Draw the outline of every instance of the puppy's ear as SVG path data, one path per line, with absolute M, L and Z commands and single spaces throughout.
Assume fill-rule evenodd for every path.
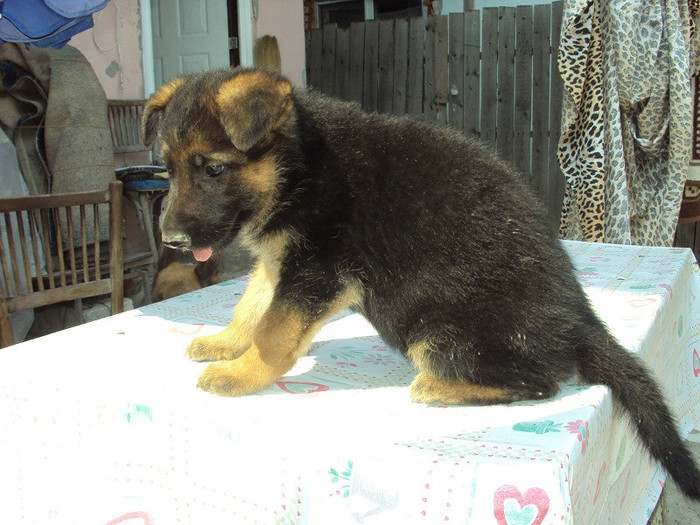
M 241 151 L 245 152 L 261 142 L 274 131 L 282 128 L 289 118 L 293 109 L 292 86 L 286 79 L 265 71 L 251 70 L 241 72 L 222 84 L 217 94 L 216 101 L 220 111 L 220 121 L 234 146 Z
M 149 147 L 155 142 L 158 131 L 158 127 L 162 113 L 165 109 L 170 101 L 173 95 L 184 80 L 181 76 L 174 79 L 160 88 L 153 94 L 145 105 L 141 125 L 141 133 L 143 144 Z

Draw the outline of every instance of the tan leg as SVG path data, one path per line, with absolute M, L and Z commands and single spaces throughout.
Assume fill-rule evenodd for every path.
M 294 366 L 298 358 L 306 354 L 314 336 L 329 318 L 356 299 L 358 295 L 348 291 L 331 304 L 324 307 L 325 312 L 310 320 L 302 310 L 290 305 L 272 304 L 264 314 L 253 335 L 253 344 L 237 359 L 210 364 L 201 375 L 198 384 L 203 390 L 223 396 L 238 396 L 258 392 L 270 386 Z
M 197 386 L 205 391 L 222 396 L 240 396 L 261 391 L 271 385 L 294 365 L 296 359 L 288 355 L 286 359 L 282 358 L 271 362 L 257 346 L 253 345 L 237 359 L 209 364 L 200 377 Z
M 272 301 L 276 279 L 269 268 L 259 262 L 241 299 L 235 308 L 232 322 L 222 331 L 216 334 L 194 338 L 187 349 L 186 355 L 195 361 L 216 361 L 237 358 L 251 346 L 255 329 Z
M 493 404 L 509 402 L 519 399 L 518 393 L 510 389 L 494 387 L 482 386 L 459 379 L 441 379 L 431 372 L 431 353 L 436 351 L 431 343 L 422 342 L 409 346 L 407 355 L 414 363 L 419 372 L 409 388 L 412 401 L 422 403 L 439 403 L 451 405 L 476 405 Z
M 520 398 L 511 390 L 493 387 L 480 386 L 462 380 L 452 379 L 440 379 L 422 370 L 411 383 L 410 392 L 412 401 L 420 403 L 439 403 L 451 405 L 479 405 L 505 403 L 513 401 Z

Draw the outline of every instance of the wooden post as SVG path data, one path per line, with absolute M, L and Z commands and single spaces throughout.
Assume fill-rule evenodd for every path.
M 335 64 L 336 38 L 337 27 L 336 24 L 325 24 L 323 28 L 323 41 L 322 64 L 322 79 L 321 88 L 323 92 L 331 96 L 334 96 Z
M 495 150 L 496 136 L 496 122 L 497 108 L 496 103 L 497 83 L 498 39 L 498 8 L 484 8 L 482 12 L 482 31 L 481 94 L 481 108 L 480 137 L 485 144 Z
M 465 49 L 464 18 L 464 13 L 451 13 L 449 16 L 449 86 L 448 97 L 449 103 L 448 120 L 451 125 L 461 130 L 464 129 L 464 92 L 465 58 L 464 53 Z
M 424 81 L 423 68 L 425 47 L 424 42 L 426 33 L 423 20 L 422 18 L 413 18 L 409 20 L 408 80 L 407 85 L 407 113 L 419 116 L 423 114 L 423 99 Z
M 501 7 L 497 9 L 499 14 L 498 29 L 498 74 L 496 141 L 497 151 L 501 158 L 511 161 L 513 154 L 514 89 L 515 49 L 515 7 Z
M 535 5 L 534 13 L 533 36 L 533 109 L 532 138 L 533 142 L 532 151 L 532 180 L 535 191 L 544 201 L 546 197 L 547 180 L 549 172 L 549 128 L 550 84 L 550 5 Z
M 435 100 L 437 107 L 437 121 L 441 123 L 446 123 L 447 119 L 446 110 L 447 106 L 449 89 L 448 84 L 449 75 L 448 64 L 448 16 L 438 16 L 436 21 L 435 44 Z
M 392 104 L 392 112 L 396 114 L 402 114 L 406 113 L 407 103 L 406 105 L 408 74 L 408 57 L 409 23 L 408 19 L 395 19 L 394 32 L 395 45 L 394 50 Z
M 122 228 L 121 219 L 123 215 L 123 202 L 122 181 L 115 180 L 110 182 L 109 186 L 110 202 L 110 276 L 112 288 L 111 297 L 111 311 L 112 315 L 123 311 L 124 290 L 123 275 L 123 251 Z M 97 238 L 95 242 L 100 242 Z M 95 264 L 100 264 L 97 260 Z
M 349 94 L 348 78 L 350 57 L 350 36 L 348 28 L 338 27 L 336 31 L 336 48 L 334 74 L 334 95 L 339 98 L 344 100 L 348 100 Z
M 551 90 L 549 137 L 549 171 L 546 198 L 549 218 L 553 227 L 558 231 L 561 215 L 561 210 L 565 188 L 565 179 L 559 163 L 558 154 L 558 145 L 561 134 L 561 118 L 563 99 L 563 84 L 558 68 L 558 52 L 560 41 L 560 29 L 563 19 L 563 1 L 552 2 L 551 21 L 551 76 L 550 80 Z
M 365 23 L 361 22 L 356 22 L 351 24 L 350 31 L 350 53 L 349 76 L 348 80 L 349 84 L 349 90 L 348 95 L 349 99 L 362 104 L 363 96 L 364 60 Z
M 379 42 L 378 65 L 377 90 L 377 110 L 381 113 L 391 113 L 393 109 L 392 106 L 392 98 L 394 71 L 395 39 L 394 27 L 395 19 L 379 20 Z
M 514 123 L 513 162 L 523 176 L 531 183 L 531 133 L 532 111 L 532 48 L 533 6 L 518 6 L 516 17 L 516 26 L 517 38 L 515 58 L 515 75 L 516 85 Z
M 379 25 L 378 21 L 373 20 L 365 22 L 364 59 L 363 93 L 362 106 L 364 110 L 372 112 L 377 110 L 377 77 L 378 59 Z
M 7 306 L 4 297 L 0 295 L 0 348 L 4 348 L 12 345 L 15 343 Z
M 478 136 L 480 133 L 480 117 L 481 95 L 480 87 L 481 81 L 481 15 L 480 11 L 473 10 L 465 13 L 465 36 L 464 40 L 465 50 L 465 59 L 463 93 L 464 131 Z

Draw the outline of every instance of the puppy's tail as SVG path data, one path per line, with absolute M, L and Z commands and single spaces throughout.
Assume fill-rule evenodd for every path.
M 579 351 L 577 362 L 579 374 L 584 381 L 590 384 L 604 384 L 611 388 L 614 401 L 623 407 L 629 414 L 641 440 L 655 459 L 659 461 L 676 483 L 684 494 L 695 499 L 700 499 L 700 472 L 689 452 L 678 434 L 674 419 L 658 385 L 639 359 L 624 348 L 604 329 L 599 331 L 588 329 L 599 334 L 591 334 L 591 339 L 583 344 Z

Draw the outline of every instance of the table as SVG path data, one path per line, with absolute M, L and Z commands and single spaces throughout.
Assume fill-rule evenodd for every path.
M 345 311 L 320 331 L 308 356 L 274 386 L 258 395 L 233 399 L 213 396 L 194 388 L 204 364 L 189 361 L 183 354 L 192 336 L 216 332 L 230 321 L 231 313 L 247 282 L 244 277 L 17 345 L 0 352 L 0 522 L 11 524 L 200 524 L 499 523 L 645 523 L 660 495 L 666 476 L 638 445 L 625 418 L 614 416 L 608 388 L 566 384 L 553 400 L 484 407 L 423 406 L 409 402 L 408 387 L 416 372 L 398 353 L 387 347 L 363 318 Z M 658 375 L 677 415 L 683 436 L 700 423 L 700 273 L 690 250 L 564 242 L 580 280 L 598 312 L 625 346 L 640 355 Z

